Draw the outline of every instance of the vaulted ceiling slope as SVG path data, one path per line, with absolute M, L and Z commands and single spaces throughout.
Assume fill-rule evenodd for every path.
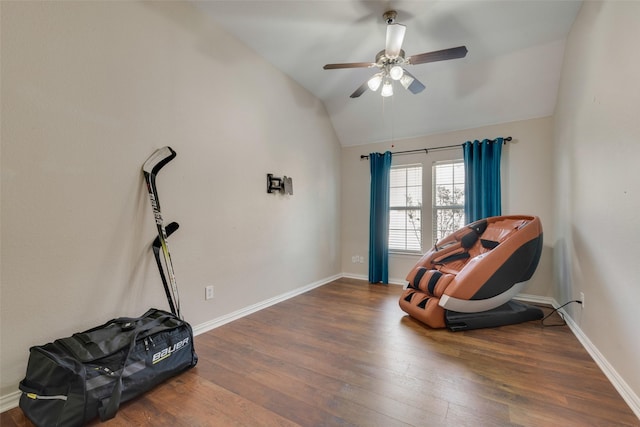
M 210 19 L 223 27 L 323 101 L 341 144 L 347 146 L 427 135 L 512 121 L 553 115 L 562 64 L 565 40 L 582 2 L 572 0 L 374 1 L 351 0 L 223 1 L 218 0 L 193 3 Z M 381 16 L 389 9 L 397 10 L 397 22 L 407 26 L 403 47 L 407 56 L 464 45 L 468 48 L 467 57 L 460 59 L 408 66 L 408 70 L 427 87 L 424 91 L 415 95 L 398 86 L 391 98 L 382 98 L 379 92 L 366 91 L 361 97 L 353 99 L 348 96 L 377 71 L 365 68 L 322 70 L 326 63 L 374 62 L 376 54 L 385 47 L 386 24 Z

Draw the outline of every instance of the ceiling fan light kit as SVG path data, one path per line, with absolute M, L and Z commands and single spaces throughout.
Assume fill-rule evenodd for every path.
M 350 98 L 356 98 L 362 95 L 368 88 L 375 93 L 382 84 L 381 96 L 386 97 L 393 95 L 393 81 L 399 81 L 404 88 L 414 94 L 422 92 L 425 86 L 406 70 L 404 66 L 461 58 L 465 57 L 467 53 L 467 48 L 463 46 L 415 55 L 405 58 L 405 52 L 401 49 L 407 27 L 395 22 L 397 15 L 396 11 L 391 10 L 383 13 L 383 18 L 387 26 L 385 49 L 377 54 L 374 62 L 326 64 L 323 69 L 361 68 L 370 68 L 377 67 L 380 71 L 370 78 L 351 94 Z

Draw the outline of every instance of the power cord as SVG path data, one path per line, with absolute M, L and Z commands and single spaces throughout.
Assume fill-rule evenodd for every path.
M 565 303 L 552 311 L 541 319 L 541 326 L 543 327 L 548 326 L 546 327 L 557 326 L 562 326 L 566 325 L 566 322 L 561 314 L 562 313 L 558 313 L 563 320 L 563 323 L 559 324 L 545 324 L 544 321 L 549 317 L 555 313 L 562 308 L 571 303 L 577 303 L 582 304 L 582 300 L 572 300 Z

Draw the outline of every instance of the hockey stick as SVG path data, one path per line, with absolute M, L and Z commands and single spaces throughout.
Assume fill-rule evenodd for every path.
M 163 223 L 156 185 L 156 175 L 166 164 L 176 157 L 176 152 L 168 146 L 165 146 L 156 150 L 143 164 L 143 171 L 156 224 L 158 232 L 158 236 L 166 265 L 169 282 L 177 316 L 181 319 L 179 296 L 174 272 L 167 241 L 167 233 Z
M 160 257 L 161 241 L 159 235 L 153 242 L 152 247 L 161 278 L 167 299 L 171 312 L 175 315 L 177 315 L 175 307 L 168 284 L 166 278 Z M 172 222 L 167 225 L 166 229 L 167 237 L 168 237 L 175 231 L 179 228 L 179 224 L 176 222 Z

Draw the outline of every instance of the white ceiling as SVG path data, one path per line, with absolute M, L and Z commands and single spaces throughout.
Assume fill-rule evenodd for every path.
M 564 42 L 582 2 L 575 0 L 369 1 L 357 0 L 219 1 L 194 2 L 204 13 L 323 101 L 341 144 L 347 146 L 426 135 L 551 115 L 554 110 L 563 57 Z M 386 28 L 382 15 L 389 8 L 398 11 L 397 22 L 407 26 L 403 47 L 407 56 L 464 45 L 468 48 L 468 55 L 462 59 L 407 66 L 408 70 L 427 87 L 415 96 L 396 84 L 394 97 L 385 98 L 368 90 L 359 98 L 353 99 L 348 96 L 377 70 L 365 68 L 322 70 L 325 63 L 374 62 L 376 53 L 384 49 Z

